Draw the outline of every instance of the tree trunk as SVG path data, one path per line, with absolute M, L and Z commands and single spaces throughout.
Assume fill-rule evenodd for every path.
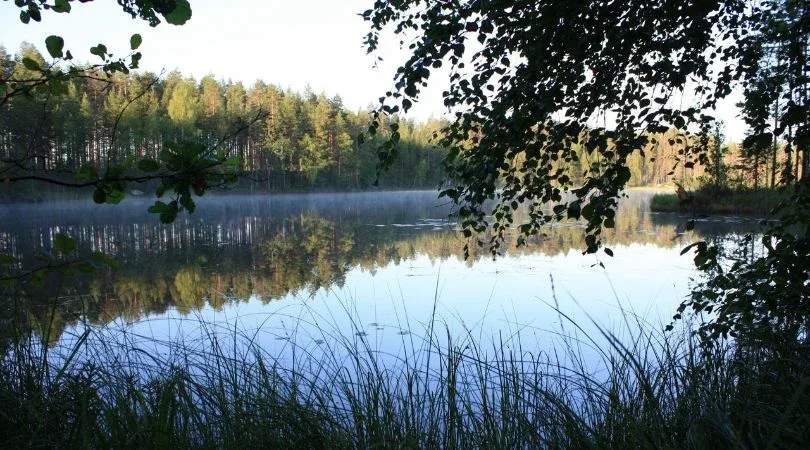
M 778 147 L 777 134 L 776 134 L 778 127 L 778 113 L 779 109 L 778 96 L 774 109 L 773 139 L 773 143 L 771 163 L 771 177 L 770 186 L 772 190 L 775 186 L 776 181 L 777 163 L 777 153 Z

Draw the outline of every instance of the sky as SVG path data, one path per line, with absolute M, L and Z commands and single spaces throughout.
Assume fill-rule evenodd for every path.
M 301 92 L 308 86 L 316 93 L 324 92 L 329 96 L 340 95 L 345 106 L 353 110 L 365 109 L 392 87 L 396 68 L 407 56 L 393 40 L 381 42 L 379 55 L 386 56 L 380 63 L 363 48 L 363 38 L 369 27 L 358 14 L 372 6 L 374 0 L 190 0 L 193 11 L 192 19 L 181 27 L 163 23 L 152 29 L 145 21 L 132 19 L 112 0 L 97 0 L 86 3 L 73 2 L 70 14 L 45 13 L 41 23 L 32 22 L 26 25 L 19 21 L 17 8 L 9 2 L 0 6 L 0 44 L 10 53 L 16 53 L 23 41 L 33 43 L 45 54 L 44 40 L 48 35 L 57 34 L 65 38 L 65 46 L 79 61 L 93 61 L 88 48 L 103 42 L 111 52 L 129 53 L 129 38 L 134 32 L 143 36 L 141 69 L 156 72 L 178 70 L 197 79 L 209 74 L 224 80 L 240 81 L 248 86 L 259 80 Z M 441 94 L 448 84 L 435 77 L 430 87 L 423 92 L 420 100 L 408 114 L 410 118 L 419 120 L 445 115 Z M 745 128 L 734 105 L 739 99 L 739 94 L 719 105 L 716 115 L 725 122 L 727 140 L 742 141 Z

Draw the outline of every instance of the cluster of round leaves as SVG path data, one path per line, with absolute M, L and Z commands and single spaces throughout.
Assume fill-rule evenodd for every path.
M 148 211 L 159 215 L 162 223 L 172 223 L 180 212 L 184 210 L 193 213 L 197 208 L 192 195 L 202 196 L 211 188 L 225 186 L 236 181 L 241 165 L 241 160 L 237 157 L 229 157 L 224 150 L 212 151 L 203 145 L 193 142 L 167 142 L 158 160 L 144 158 L 139 160 L 127 159 L 120 165 L 108 167 L 102 176 L 94 166 L 85 166 L 75 174 L 75 178 L 86 185 L 95 187 L 93 198 L 96 203 L 119 204 L 125 197 L 129 183 L 142 183 L 153 180 L 160 181 L 155 194 L 159 200 L 169 193 L 173 199 L 167 203 L 157 200 Z
M 122 7 L 123 11 L 129 14 L 134 18 L 138 17 L 146 21 L 153 27 L 161 23 L 160 15 L 169 23 L 175 25 L 182 25 L 191 18 L 192 12 L 188 0 L 118 0 L 118 4 Z M 74 0 L 25 0 L 14 0 L 15 5 L 20 9 L 19 17 L 21 21 L 26 24 L 32 20 L 39 23 L 42 19 L 42 11 L 49 11 L 60 13 L 69 13 L 72 9 L 71 4 Z M 93 0 L 78 0 L 79 3 L 86 3 Z
M 201 144 L 190 142 L 168 143 L 166 148 L 161 154 L 160 162 L 144 159 L 139 162 L 138 169 L 148 173 L 154 173 L 160 177 L 161 182 L 156 191 L 156 197 L 161 198 L 168 192 L 173 192 L 173 199 L 167 203 L 157 200 L 148 212 L 159 214 L 161 222 L 170 223 L 174 221 L 178 213 L 185 210 L 192 214 L 197 209 L 192 195 L 203 196 L 205 191 L 213 187 L 223 186 L 236 181 L 241 162 L 238 157 L 229 157 L 225 151 L 219 151 L 214 155 Z

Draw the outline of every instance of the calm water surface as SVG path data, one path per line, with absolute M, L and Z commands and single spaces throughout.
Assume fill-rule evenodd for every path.
M 657 214 L 649 212 L 650 193 L 634 192 L 621 204 L 615 230 L 608 230 L 605 238 L 616 257 L 582 255 L 582 224 L 566 223 L 550 228 L 545 237 L 531 238 L 526 248 L 516 249 L 512 235 L 506 253 L 494 260 L 489 254 L 475 254 L 463 260 L 463 241 L 449 216 L 450 208 L 437 199 L 435 192 L 373 193 L 257 196 L 233 196 L 201 199 L 197 212 L 165 226 L 147 212 L 148 200 L 135 200 L 116 206 L 73 203 L 0 206 L 0 248 L 20 258 L 20 267 L 35 267 L 35 251 L 50 249 L 54 235 L 65 232 L 78 239 L 80 255 L 101 250 L 120 262 L 117 268 L 77 279 L 50 278 L 42 290 L 28 290 L 22 306 L 26 325 L 53 344 L 88 328 L 112 330 L 112 335 L 161 352 L 159 342 L 195 342 L 200 336 L 235 329 L 271 352 L 326 348 L 332 340 L 355 339 L 375 349 L 396 355 L 403 343 L 427 336 L 430 323 L 441 323 L 444 332 L 463 338 L 504 340 L 520 334 L 545 342 L 544 333 L 566 327 L 555 307 L 587 329 L 595 324 L 612 329 L 622 328 L 628 314 L 654 324 L 665 324 L 688 291 L 690 278 L 696 276 L 690 254 L 680 256 L 680 249 L 694 240 L 710 239 L 754 228 L 754 221 L 733 217 L 700 218 L 694 231 L 683 233 L 686 217 L 676 214 Z

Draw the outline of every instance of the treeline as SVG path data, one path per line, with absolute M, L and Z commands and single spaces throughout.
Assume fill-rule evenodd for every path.
M 391 130 L 385 123 L 377 129 L 386 130 L 362 143 L 358 138 L 371 122 L 367 111 L 350 112 L 338 97 L 306 91 L 301 94 L 259 81 L 248 87 L 239 82 L 221 81 L 210 74 L 198 81 L 173 71 L 163 78 L 151 73 L 134 73 L 129 75 L 77 77 L 68 82 L 61 96 L 47 90 L 28 96 L 15 96 L 0 106 L 0 159 L 8 170 L 44 171 L 69 177 L 87 165 L 101 169 L 141 158 L 157 159 L 166 142 L 186 140 L 227 149 L 231 155 L 239 157 L 246 175 L 239 180 L 241 188 L 274 191 L 309 189 L 365 189 L 375 183 L 378 167 L 377 147 Z M 690 167 L 681 160 L 686 148 L 701 139 L 672 130 L 653 136 L 644 152 L 631 155 L 627 163 L 631 173 L 630 186 L 660 185 L 675 180 L 688 186 L 722 183 L 730 187 L 772 186 L 782 180 L 798 178 L 798 161 L 792 162 L 789 147 L 774 145 L 758 152 L 735 143 L 723 145 L 720 133 L 706 140 L 708 160 Z M 446 152 L 432 144 L 432 135 L 446 123 L 440 119 L 419 123 L 401 119 L 399 123 L 400 144 L 394 164 L 379 182 L 385 187 L 412 188 L 438 186 L 444 175 L 442 162 Z M 26 67 L 26 58 L 43 67 L 47 64 L 39 51 L 31 44 L 23 44 L 17 55 L 10 55 L 0 46 L 0 86 L 42 75 Z M 579 157 L 570 169 L 573 177 L 578 177 L 599 158 L 575 148 Z
M 371 186 L 377 175 L 376 145 L 386 136 L 378 136 L 361 144 L 357 138 L 370 121 L 367 112 L 349 112 L 339 97 L 305 91 L 298 93 L 259 81 L 248 87 L 239 82 L 221 81 L 210 75 L 197 81 L 175 71 L 163 77 L 150 73 L 135 73 L 108 78 L 101 74 L 69 80 L 61 96 L 44 91 L 30 96 L 17 96 L 0 106 L 0 157 L 6 162 L 20 162 L 25 170 L 74 173 L 86 165 L 101 168 L 122 164 L 128 159 L 157 158 L 166 142 L 188 140 L 229 150 L 232 156 L 239 156 L 247 174 L 239 183 L 251 188 L 273 190 L 309 188 L 336 188 L 359 189 Z M 432 133 L 443 125 L 441 121 L 431 120 L 420 124 L 404 120 L 399 123 L 400 143 L 398 160 L 381 181 L 382 186 L 411 187 L 436 187 L 441 180 L 443 151 L 431 144 Z M 0 78 L 4 83 L 35 78 L 39 75 L 26 67 L 25 58 L 44 68 L 46 64 L 40 52 L 32 45 L 24 44 L 17 55 L 11 56 L 0 46 Z
M 649 142 L 643 153 L 637 152 L 628 157 L 627 166 L 631 170 L 630 186 L 652 186 L 664 184 L 674 181 L 693 188 L 703 186 L 737 189 L 749 189 L 770 188 L 791 183 L 803 176 L 800 169 L 799 154 L 783 143 L 778 143 L 762 148 L 735 142 L 723 142 L 723 136 L 719 131 L 712 136 L 687 135 L 675 129 L 666 132 L 648 136 Z M 582 170 L 598 158 L 595 151 L 593 155 L 580 154 L 580 161 L 577 168 Z M 691 161 L 684 156 L 687 152 L 694 152 L 697 148 L 704 152 L 705 160 L 693 157 Z

